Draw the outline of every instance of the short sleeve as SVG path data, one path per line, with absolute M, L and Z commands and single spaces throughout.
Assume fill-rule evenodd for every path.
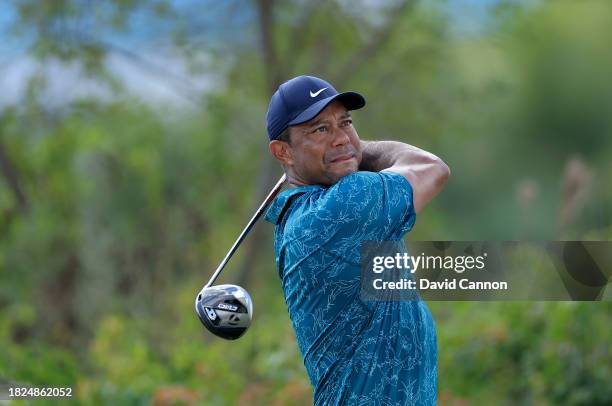
M 391 172 L 356 172 L 345 177 L 328 189 L 320 201 L 318 213 L 322 220 L 331 222 L 337 226 L 338 237 L 364 240 L 395 240 L 400 239 L 413 228 L 416 217 L 413 202 L 413 189 L 409 182 L 401 175 Z

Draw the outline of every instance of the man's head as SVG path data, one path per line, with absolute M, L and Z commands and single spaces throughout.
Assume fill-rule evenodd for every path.
M 361 108 L 366 104 L 362 96 L 355 92 L 338 93 L 329 83 L 317 78 L 308 76 L 300 76 L 282 84 L 272 97 L 267 116 L 270 151 L 282 164 L 291 183 L 301 185 L 315 184 L 330 185 L 335 183 L 341 178 L 357 170 L 361 160 L 361 149 L 358 135 L 352 125 L 352 120 L 349 111 Z

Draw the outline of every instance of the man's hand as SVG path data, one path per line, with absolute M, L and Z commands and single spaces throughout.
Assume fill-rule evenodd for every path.
M 440 158 L 428 152 L 408 144 L 394 141 L 361 141 L 362 153 L 362 161 L 359 170 L 378 172 L 384 170 L 398 173 L 407 179 L 413 188 L 413 200 L 415 209 L 417 213 L 435 196 L 440 192 L 450 175 L 450 169 Z

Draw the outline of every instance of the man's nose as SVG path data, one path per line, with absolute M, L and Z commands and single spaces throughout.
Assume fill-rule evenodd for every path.
M 332 144 L 335 148 L 335 146 L 340 146 L 348 144 L 350 141 L 348 134 L 344 131 L 336 126 L 333 127 L 332 140 Z

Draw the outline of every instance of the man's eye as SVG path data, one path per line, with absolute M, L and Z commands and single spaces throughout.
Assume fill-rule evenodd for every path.
M 352 120 L 346 120 L 342 122 L 342 125 L 346 127 L 347 126 L 351 126 L 352 124 Z
M 315 133 L 316 132 L 322 133 L 327 132 L 327 127 L 323 126 L 321 127 L 319 127 L 315 129 Z

